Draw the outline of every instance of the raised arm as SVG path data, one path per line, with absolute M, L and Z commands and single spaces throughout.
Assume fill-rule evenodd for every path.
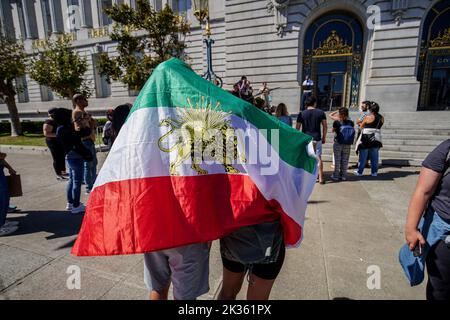
M 339 111 L 335 111 L 331 113 L 330 112 L 329 116 L 332 120 L 337 121 L 341 120 L 340 119 L 339 115 L 338 114 Z

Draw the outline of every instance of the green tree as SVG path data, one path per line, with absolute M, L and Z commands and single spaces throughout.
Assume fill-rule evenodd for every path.
M 10 115 L 11 123 L 11 136 L 17 136 L 22 135 L 22 130 L 19 115 L 15 101 L 15 97 L 18 91 L 23 89 L 16 86 L 16 80 L 17 78 L 25 75 L 26 69 L 26 56 L 23 45 L 8 37 L 5 37 L 0 31 L 0 97 L 6 104 Z
M 70 100 L 75 93 L 81 93 L 89 97 L 92 91 L 89 87 L 90 83 L 85 79 L 84 75 L 89 67 L 86 58 L 80 56 L 70 45 L 70 41 L 64 36 L 59 39 L 48 43 L 46 47 L 39 53 L 32 57 L 29 66 L 29 73 L 31 78 L 41 85 L 46 86 L 60 96 Z
M 176 15 L 167 4 L 161 11 L 157 11 L 150 5 L 148 0 L 137 0 L 136 10 L 125 4 L 116 5 L 104 11 L 114 22 L 111 39 L 117 42 L 117 56 L 111 57 L 106 53 L 102 53 L 100 57 L 100 71 L 108 80 L 112 79 L 128 85 L 129 89 L 140 90 L 143 86 L 153 70 L 158 64 L 173 57 L 183 58 L 186 46 L 182 40 L 190 30 L 189 24 L 180 16 Z M 133 32 L 138 30 L 137 34 L 133 36 Z

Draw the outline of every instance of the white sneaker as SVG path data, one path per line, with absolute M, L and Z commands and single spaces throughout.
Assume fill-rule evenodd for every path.
M 356 171 L 355 169 L 354 174 L 359 177 L 363 176 L 363 174 L 360 174 L 357 169 Z
M 7 227 L 3 226 L 1 227 L 0 228 L 0 237 L 2 236 L 6 236 L 11 234 L 17 231 L 18 230 L 18 226 L 13 226 Z
M 1 227 L 14 227 L 19 225 L 19 222 L 17 221 L 8 221 Z
M 86 208 L 85 207 L 83 203 L 79 203 L 81 204 L 77 207 L 72 208 L 71 213 L 74 214 L 80 214 L 84 213 Z
M 370 175 L 373 177 L 377 177 L 378 175 L 378 173 L 374 173 Z
M 71 211 L 73 208 L 73 204 L 69 203 L 67 203 L 66 208 L 66 210 Z

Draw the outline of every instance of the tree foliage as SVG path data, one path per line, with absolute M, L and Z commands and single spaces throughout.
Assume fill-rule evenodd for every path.
M 15 101 L 15 97 L 17 93 L 22 88 L 17 88 L 15 80 L 19 77 L 24 76 L 26 71 L 26 56 L 23 45 L 7 37 L 0 33 L 0 98 L 6 103 L 11 119 L 11 134 L 14 136 L 21 135 L 22 133 L 17 107 Z
M 81 56 L 73 50 L 68 39 L 63 38 L 48 43 L 44 50 L 36 55 L 32 58 L 29 67 L 29 71 L 30 77 L 40 84 L 46 86 L 61 97 L 70 99 L 76 93 L 81 93 L 88 97 L 91 94 L 90 83 L 84 76 L 88 68 L 88 64 L 86 58 Z
M 112 79 L 126 84 L 130 89 L 137 90 L 141 89 L 155 67 L 160 63 L 173 57 L 182 58 L 186 46 L 181 38 L 185 37 L 190 28 L 188 23 L 181 17 L 175 14 L 167 4 L 161 11 L 157 11 L 150 5 L 148 0 L 137 0 L 136 10 L 125 4 L 117 5 L 105 10 L 106 14 L 114 21 L 114 25 L 111 39 L 117 42 L 117 56 L 111 57 L 106 53 L 102 53 L 100 59 L 100 67 L 101 73 L 107 76 L 108 80 Z

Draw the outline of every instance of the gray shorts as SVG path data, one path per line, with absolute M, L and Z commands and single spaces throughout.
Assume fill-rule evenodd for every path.
M 150 292 L 153 290 L 159 292 L 164 288 L 172 281 L 174 298 L 177 300 L 193 300 L 209 291 L 209 248 L 207 243 L 200 243 L 171 249 L 148 253 L 144 254 L 144 280 Z
M 321 155 L 322 157 L 322 152 L 323 148 L 322 141 L 314 141 L 313 144 L 314 142 L 316 156 L 320 157 Z

